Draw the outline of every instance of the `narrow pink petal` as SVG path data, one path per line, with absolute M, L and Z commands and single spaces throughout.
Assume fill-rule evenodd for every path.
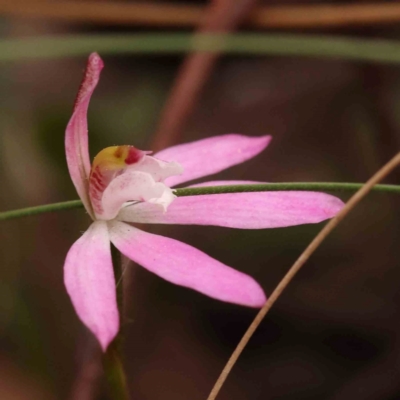
M 89 214 L 93 217 L 93 213 L 89 199 L 88 188 L 88 180 L 90 172 L 90 158 L 88 148 L 88 138 L 87 115 L 88 108 L 91 96 L 99 80 L 100 74 L 103 67 L 103 62 L 97 53 L 92 53 L 89 57 L 83 80 L 76 99 L 72 116 L 66 128 L 65 143 L 66 155 L 69 172 L 79 196 L 83 202 L 85 207 Z
M 333 217 L 341 210 L 344 204 L 339 198 L 324 193 L 299 191 L 284 191 L 280 192 L 255 192 L 220 194 L 181 197 L 177 197 L 169 206 L 167 211 L 163 212 L 151 204 L 141 203 L 122 209 L 118 215 L 119 220 L 135 223 L 182 224 L 212 225 L 244 229 L 258 229 L 283 227 L 320 222 Z M 198 186 L 211 186 L 215 183 L 222 184 L 221 182 L 207 182 Z M 230 181 L 223 181 L 226 185 Z M 236 184 L 240 181 L 232 181 Z
M 173 283 L 187 287 L 219 300 L 252 307 L 261 307 L 266 300 L 263 290 L 255 280 L 249 276 L 233 269 L 208 256 L 204 253 L 188 245 L 173 239 L 148 233 L 121 222 L 115 221 L 109 223 L 111 241 L 123 254 L 152 272 Z
M 164 182 L 171 187 L 185 182 L 216 173 L 252 158 L 264 150 L 271 140 L 271 136 L 252 137 L 236 134 L 225 135 L 208 138 L 190 143 L 174 146 L 166 149 L 154 155 L 155 157 L 165 161 L 175 161 L 184 167 L 183 175 L 168 177 Z
M 93 223 L 80 239 L 75 242 L 68 252 L 64 266 L 64 281 L 74 307 L 79 317 L 98 339 L 104 352 L 119 330 L 119 317 L 116 299 L 116 289 L 112 263 L 108 230 L 106 222 L 98 221 Z

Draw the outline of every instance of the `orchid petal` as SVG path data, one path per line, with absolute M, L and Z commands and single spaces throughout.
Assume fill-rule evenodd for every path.
M 205 176 L 217 173 L 227 168 L 245 161 L 252 158 L 265 149 L 271 140 L 271 136 L 252 137 L 236 134 L 225 135 L 208 138 L 190 143 L 174 146 L 161 151 L 153 156 L 165 161 L 175 161 L 182 165 L 184 170 L 182 175 L 169 177 L 165 181 L 166 185 L 173 186 Z
M 204 253 L 188 245 L 173 239 L 148 233 L 121 222 L 113 221 L 109 223 L 111 241 L 124 255 L 166 280 L 179 285 L 191 288 L 216 299 L 224 301 L 252 307 L 261 307 L 266 300 L 263 290 L 255 280 L 249 276 L 233 269 L 212 258 Z
M 155 181 L 149 173 L 136 171 L 132 172 L 127 172 L 113 179 L 104 191 L 102 198 L 102 202 L 103 212 L 96 216 L 100 219 L 108 220 L 116 217 L 123 204 L 129 201 L 147 201 L 152 203 L 164 212 L 168 206 L 176 197 L 170 188 L 163 183 Z M 129 208 L 135 205 L 131 205 Z
M 89 57 L 83 80 L 76 99 L 72 116 L 67 126 L 66 130 L 65 141 L 66 155 L 69 172 L 76 189 L 88 213 L 93 217 L 93 213 L 88 192 L 88 180 L 90 172 L 90 160 L 88 148 L 88 138 L 87 115 L 88 108 L 91 96 L 99 80 L 100 74 L 103 67 L 103 62 L 97 53 L 92 53 Z
M 126 170 L 130 172 L 135 171 L 145 172 L 150 174 L 156 182 L 163 181 L 169 177 L 176 175 L 182 174 L 183 168 L 180 164 L 174 161 L 168 162 L 161 160 L 151 156 L 146 155 L 137 163 L 127 166 Z
M 93 222 L 89 228 L 72 246 L 68 252 L 64 266 L 64 281 L 74 307 L 79 317 L 98 339 L 104 352 L 119 330 L 119 317 L 116 299 L 116 291 L 107 225 L 104 221 Z
M 159 210 L 151 204 L 140 203 L 121 210 L 118 216 L 119 220 L 134 223 L 183 224 L 211 225 L 245 229 L 256 229 L 284 227 L 310 223 L 318 223 L 334 216 L 341 210 L 344 204 L 339 198 L 323 193 L 299 191 L 278 191 L 276 192 L 252 192 L 217 194 L 177 197 L 165 213 Z M 217 181 L 203 184 L 200 186 L 208 186 L 207 184 L 222 183 Z M 223 181 L 226 185 L 229 181 Z

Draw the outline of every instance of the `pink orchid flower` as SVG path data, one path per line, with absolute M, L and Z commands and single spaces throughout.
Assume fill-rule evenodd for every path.
M 215 173 L 250 159 L 265 149 L 270 140 L 270 136 L 254 137 L 232 134 L 209 138 L 168 148 L 152 156 L 131 146 L 115 146 L 104 149 L 95 157 L 91 166 L 88 149 L 87 110 L 91 96 L 98 82 L 103 63 L 98 54 L 92 53 L 89 58 L 85 73 L 66 132 L 65 142 L 67 162 L 71 178 L 84 205 L 93 222 L 88 229 L 72 246 L 67 255 L 64 267 L 65 284 L 79 318 L 95 334 L 104 352 L 119 330 L 119 316 L 116 298 L 116 288 L 110 248 L 110 242 L 125 256 L 168 281 L 196 290 L 215 299 L 252 307 L 261 307 L 266 300 L 263 290 L 253 278 L 231 268 L 188 245 L 173 239 L 149 233 L 136 228 L 131 223 L 215 225 L 234 228 L 253 229 L 284 227 L 307 223 L 316 223 L 334 216 L 342 207 L 342 201 L 325 193 L 305 192 L 267 192 L 218 194 L 177 198 L 170 187 Z M 239 182 L 209 182 L 201 185 L 234 184 Z

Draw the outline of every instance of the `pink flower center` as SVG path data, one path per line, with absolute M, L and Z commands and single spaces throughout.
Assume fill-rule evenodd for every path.
M 139 150 L 132 146 L 125 145 L 121 146 L 114 146 L 105 148 L 97 154 L 93 161 L 89 179 L 89 194 L 93 208 L 96 214 L 103 214 L 102 197 L 104 191 L 112 180 L 117 176 L 123 173 L 127 166 L 140 162 L 148 152 Z

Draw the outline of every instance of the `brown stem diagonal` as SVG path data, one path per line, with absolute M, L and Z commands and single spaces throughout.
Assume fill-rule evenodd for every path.
M 207 400 L 215 400 L 230 372 L 252 336 L 266 315 L 285 289 L 289 284 L 300 269 L 320 245 L 333 230 L 349 213 L 371 190 L 374 186 L 383 179 L 394 169 L 400 164 L 400 153 L 398 153 L 364 184 L 362 188 L 353 195 L 336 217 L 329 221 L 327 225 L 323 228 L 303 252 L 286 274 L 257 315 L 247 330 L 226 364 L 210 393 Z
M 211 74 L 220 56 L 220 52 L 212 52 L 196 51 L 185 58 L 180 68 L 168 99 L 162 112 L 157 131 L 154 136 L 150 148 L 157 151 L 177 143 L 186 122 L 197 102 L 204 86 Z M 202 34 L 225 33 L 233 32 L 237 26 L 241 23 L 258 0 L 211 0 L 211 1 L 200 21 L 196 34 Z

